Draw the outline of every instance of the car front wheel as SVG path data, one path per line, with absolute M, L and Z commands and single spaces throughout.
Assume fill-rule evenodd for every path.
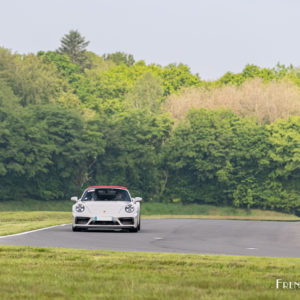
M 130 232 L 138 232 L 138 227 L 132 227 L 134 228 L 130 228 Z
M 141 227 L 141 222 L 139 218 L 139 224 L 138 222 L 137 230 L 140 231 Z
M 79 231 L 79 228 L 75 226 L 72 225 L 72 231 L 75 232 Z

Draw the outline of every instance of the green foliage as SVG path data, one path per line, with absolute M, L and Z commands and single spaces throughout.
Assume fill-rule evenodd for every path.
M 120 52 L 99 56 L 85 50 L 88 43 L 76 30 L 63 37 L 61 51 L 49 51 L 26 55 L 12 54 L 8 49 L 0 48 L 0 179 L 1 199 L 63 199 L 81 192 L 84 187 L 91 184 L 123 185 L 128 187 L 134 195 L 140 195 L 147 201 L 172 202 L 180 205 L 202 203 L 248 208 L 255 207 L 300 213 L 300 151 L 300 116 L 279 120 L 276 111 L 269 120 L 270 125 L 259 125 L 255 120 L 238 116 L 228 110 L 192 110 L 174 126 L 170 116 L 161 113 L 160 107 L 168 95 L 177 93 L 184 88 L 202 86 L 204 91 L 219 85 L 240 85 L 247 80 L 258 77 L 277 86 L 280 80 L 292 81 L 300 86 L 300 73 L 291 66 L 278 65 L 271 69 L 248 64 L 241 73 L 235 74 L 229 72 L 215 82 L 204 82 L 184 64 L 173 64 L 163 67 L 153 64 L 148 65 L 143 61 L 134 62 L 133 56 Z M 262 99 L 270 102 L 266 111 L 277 107 L 271 93 Z M 297 106 L 297 88 L 293 85 L 291 104 Z M 290 85 L 279 85 L 284 92 Z M 292 110 L 284 111 L 283 117 L 291 114 Z M 180 110 L 186 103 L 176 103 Z M 256 110 L 258 101 L 253 101 Z M 234 86 L 233 92 L 241 88 Z M 216 108 L 211 102 L 209 108 Z
M 160 168 L 160 157 L 161 149 L 170 132 L 172 124 L 171 120 L 166 115 L 156 115 L 150 114 L 143 110 L 133 110 L 125 113 L 116 118 L 104 120 L 103 128 L 104 138 L 106 142 L 105 152 L 98 157 L 93 184 L 100 182 L 104 184 L 116 185 L 121 183 L 129 187 L 132 193 L 140 195 L 149 201 L 160 194 L 162 183 L 164 179 L 162 170 Z
M 199 77 L 192 74 L 187 66 L 181 64 L 177 66 L 175 65 L 170 65 L 165 68 L 155 65 L 146 66 L 143 62 L 139 62 L 134 65 L 129 67 L 124 64 L 117 66 L 113 66 L 106 71 L 100 70 L 87 70 L 74 81 L 72 85 L 76 93 L 86 107 L 93 109 L 99 112 L 114 113 L 124 111 L 127 106 L 124 102 L 126 98 L 130 102 L 132 98 L 138 100 L 138 102 L 143 102 L 144 94 L 146 102 L 154 101 L 153 106 L 159 106 L 155 102 L 158 100 L 162 101 L 160 84 L 163 89 L 163 96 L 165 97 L 171 93 L 179 91 L 181 88 L 201 84 Z M 155 90 L 150 92 L 151 87 Z
M 184 123 L 179 124 L 165 149 L 165 154 L 167 167 L 170 174 L 167 192 L 173 198 L 180 198 L 184 202 L 222 203 L 226 198 L 226 183 L 230 183 L 231 179 L 231 173 L 233 168 L 230 162 L 229 156 L 231 152 L 234 136 L 233 127 L 240 121 L 234 114 L 229 111 L 212 112 L 202 109 L 191 111 Z
M 242 207 L 260 207 L 292 211 L 299 207 L 299 189 L 296 188 L 299 181 L 299 117 L 289 121 L 280 121 L 279 125 L 285 129 L 281 132 L 283 140 L 278 141 L 278 134 L 272 133 L 271 138 L 265 127 L 259 126 L 252 120 L 239 118 L 229 111 L 207 111 L 202 109 L 191 111 L 184 123 L 178 125 L 165 150 L 166 164 L 170 174 L 166 192 L 174 198 L 180 198 L 184 203 L 189 202 L 227 204 Z M 288 150 L 285 154 L 281 153 L 285 140 Z M 268 129 L 274 131 L 275 124 Z M 294 129 L 287 131 L 286 127 Z
M 67 81 L 72 81 L 72 78 L 77 75 L 80 66 L 72 64 L 67 56 L 54 52 L 39 52 L 38 56 L 31 54 L 22 56 L 15 54 L 11 54 L 8 50 L 0 48 L 0 63 L 3 67 L 0 71 L 0 82 L 4 82 L 12 91 L 17 98 L 20 104 L 24 107 L 31 104 L 42 104 L 57 103 L 63 106 L 71 108 L 75 108 L 80 111 L 83 109 L 80 100 L 73 92 L 72 88 Z
M 201 84 L 200 78 L 199 78 L 198 74 L 194 75 L 191 73 L 189 67 L 183 64 L 175 65 L 177 64 L 170 64 L 162 70 L 160 74 L 162 82 L 162 84 L 164 87 L 164 95 L 166 96 L 178 91 L 183 87 L 198 86 Z
M 1 107 L 0 144 L 0 185 L 2 192 L 2 198 L 11 198 L 20 197 L 22 193 L 26 194 L 25 189 L 27 188 L 25 182 L 29 178 L 44 172 L 46 172 L 46 167 L 50 162 L 50 157 L 51 149 L 47 143 L 47 137 L 42 135 L 40 126 L 36 123 L 34 127 L 28 125 L 24 112 L 19 109 L 10 110 L 5 107 Z
M 59 72 L 65 77 L 70 78 L 71 74 L 78 73 L 81 67 L 77 64 L 73 63 L 68 55 L 60 53 L 53 51 L 49 51 L 45 52 L 41 51 L 39 52 L 38 52 L 37 56 L 42 58 L 44 63 L 51 64 L 49 63 L 54 63 L 56 66 Z
M 15 67 L 15 62 L 17 55 L 12 55 L 10 50 L 0 47 L 0 77 L 6 79 L 5 77 L 6 75 L 7 70 L 13 70 Z
M 58 95 L 62 84 L 61 80 L 57 75 L 55 66 L 51 64 L 44 64 L 41 59 L 32 54 L 22 56 L 9 54 L 7 52 L 6 57 L 0 56 L 0 64 L 4 65 L 4 66 L 0 73 L 0 79 L 6 82 L 11 88 L 16 96 L 20 99 L 20 103 L 24 106 L 31 104 L 46 103 L 53 102 Z M 9 64 L 4 60 L 8 58 L 9 60 Z
M 98 71 L 106 71 L 111 67 L 115 66 L 114 62 L 110 61 L 107 61 L 95 54 L 95 53 L 87 51 L 85 55 L 86 55 L 86 60 L 84 66 L 84 68 L 90 69 Z
M 92 121 L 85 124 L 82 119 L 77 113 L 60 108 L 56 106 L 44 106 L 40 107 L 35 107 L 30 110 L 30 121 L 34 123 L 40 124 L 44 127 L 48 145 L 51 147 L 51 164 L 48 165 L 46 173 L 40 175 L 37 179 L 35 188 L 31 193 L 32 196 L 41 196 L 47 198 L 64 197 L 66 192 L 76 191 L 82 187 L 86 180 L 86 171 L 91 161 L 95 160 L 95 156 L 103 151 L 102 137 L 97 128 L 93 127 Z M 49 180 L 48 174 L 52 174 L 50 186 L 52 186 L 51 191 L 47 187 Z M 41 191 L 37 191 L 38 186 Z M 42 196 L 41 193 L 47 193 Z M 33 194 L 36 190 L 37 194 Z
M 160 108 L 160 105 L 163 94 L 163 89 L 160 83 L 159 78 L 155 77 L 149 71 L 141 77 L 136 81 L 131 91 L 127 94 L 127 98 L 132 107 L 139 109 L 144 109 L 150 112 L 158 112 Z
M 133 87 L 136 80 L 142 76 L 147 70 L 147 66 L 143 65 L 135 65 L 130 68 L 123 64 L 119 66 L 113 66 L 106 71 L 94 69 L 89 70 L 85 70 L 84 74 L 78 75 L 77 81 L 73 82 L 72 85 L 76 93 L 84 105 L 88 108 L 96 110 L 98 112 L 107 113 L 109 114 L 124 111 L 126 106 L 125 101 L 126 95 Z
M 116 64 L 117 65 L 126 64 L 124 65 L 130 66 L 134 65 L 135 61 L 133 55 L 124 53 L 125 52 L 114 52 L 116 53 L 107 54 L 103 55 L 103 59 L 106 60 L 110 60 Z
M 86 58 L 85 54 L 89 41 L 85 41 L 85 38 L 76 30 L 70 30 L 68 34 L 65 34 L 63 38 L 61 40 L 61 45 L 58 49 L 59 54 L 60 53 L 65 54 L 70 57 L 72 63 L 76 63 L 80 65 L 83 64 Z
M 288 66 L 282 65 L 278 63 L 275 68 L 270 69 L 268 68 L 261 68 L 255 65 L 249 65 L 251 64 L 246 65 L 242 72 L 235 74 L 228 72 L 221 77 L 220 79 L 216 81 L 216 84 L 226 85 L 227 84 L 241 85 L 243 83 L 248 79 L 255 78 L 261 78 L 267 82 L 274 80 L 282 80 L 280 79 L 288 78 L 293 81 L 300 85 L 300 77 L 299 79 L 295 70 L 292 65 Z
M 81 117 L 76 113 L 55 105 L 34 105 L 18 111 L 7 111 L 6 115 L 2 115 L 0 150 L 0 163 L 1 189 L 6 192 L 2 197 L 6 198 L 23 196 L 47 199 L 63 198 L 72 191 L 77 191 L 84 183 L 86 165 L 90 163 L 91 160 L 95 160 L 95 156 L 103 151 L 102 140 L 102 136 L 98 131 L 94 132 L 94 128 L 89 122 L 85 125 Z M 18 185 L 20 183 L 20 188 L 16 188 L 13 195 L 8 192 Z
M 11 109 L 15 109 L 16 106 L 18 106 L 19 101 L 17 97 L 14 94 L 12 90 L 4 80 L 0 80 L 0 108 L 4 107 L 8 107 Z
M 300 178 L 300 117 L 291 117 L 287 120 L 279 120 L 268 126 L 267 129 L 270 135 L 270 143 L 271 143 L 268 154 L 270 162 L 270 172 L 268 178 L 268 182 L 274 191 L 273 197 L 268 197 L 269 207 L 271 207 L 275 205 L 282 210 L 286 209 L 293 210 L 297 209 L 299 212 L 300 202 L 300 184 L 299 186 Z

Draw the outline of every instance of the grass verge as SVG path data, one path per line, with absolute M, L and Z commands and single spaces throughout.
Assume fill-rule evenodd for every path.
M 248 220 L 269 220 L 292 221 L 300 221 L 300 218 L 294 215 L 274 211 L 270 211 L 258 209 L 245 209 L 230 207 L 220 207 L 211 205 L 199 204 L 192 204 L 184 205 L 180 204 L 164 203 L 143 203 L 141 207 L 142 211 L 142 215 L 150 218 L 191 218 L 214 219 L 225 219 Z
M 59 211 L 70 212 L 74 203 L 75 202 L 65 200 L 57 201 L 40 201 L 36 200 L 26 199 L 27 200 L 22 200 L 0 201 L 0 212 L 3 211 Z
M 72 222 L 72 217 L 70 212 L 50 212 L 37 211 L 33 212 L 0 212 L 0 236 L 12 234 L 42 228 L 51 226 L 56 225 L 70 223 Z
M 222 219 L 234 219 L 257 220 L 300 220 L 300 218 L 295 215 L 271 211 L 256 209 L 245 209 L 230 207 L 222 207 L 204 204 L 188 204 L 184 205 L 179 203 L 164 203 L 146 202 L 141 204 L 141 212 L 144 217 L 158 218 L 165 217 L 182 217 Z M 61 201 L 47 201 L 26 200 L 22 201 L 0 201 L 0 212 L 7 211 L 53 211 L 70 212 L 74 202 L 65 200 Z
M 169 254 L 161 253 L 134 253 L 99 251 L 24 247 L 0 246 L 0 268 L 0 299 L 128 299 L 295 299 L 299 297 L 299 290 L 276 289 L 276 279 L 282 279 L 282 281 L 299 281 L 300 275 L 300 259 L 286 258 L 268 258 L 208 255 Z

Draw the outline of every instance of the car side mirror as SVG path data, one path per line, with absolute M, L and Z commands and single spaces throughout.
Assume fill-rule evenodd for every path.
M 78 197 L 76 196 L 72 197 L 71 196 L 71 201 L 77 202 L 78 201 Z
M 140 197 L 136 197 L 134 198 L 133 199 L 134 203 L 138 202 L 142 202 L 140 201 L 144 200 Z

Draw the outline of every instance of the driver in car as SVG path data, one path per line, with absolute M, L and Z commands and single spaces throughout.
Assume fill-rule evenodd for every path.
M 115 198 L 116 201 L 121 201 L 122 199 L 122 193 L 121 192 L 117 192 Z
M 91 199 L 92 201 L 96 201 L 98 198 L 96 193 L 95 190 L 92 194 Z

